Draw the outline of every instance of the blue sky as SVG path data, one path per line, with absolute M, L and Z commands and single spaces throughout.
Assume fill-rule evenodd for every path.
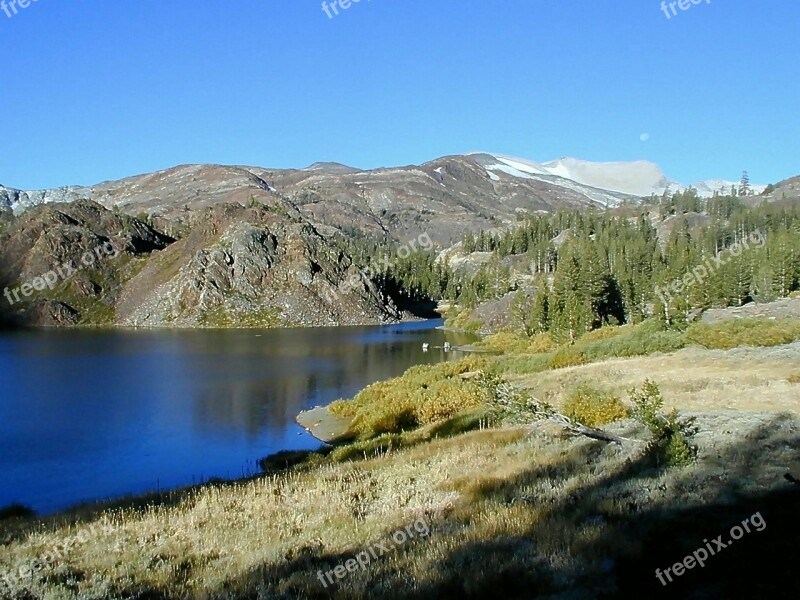
M 647 159 L 658 163 L 670 177 L 687 183 L 709 177 L 737 179 L 746 168 L 754 182 L 767 183 L 800 174 L 800 57 L 797 47 L 800 6 L 795 0 L 713 0 L 694 5 L 667 20 L 658 0 L 492 0 L 363 0 L 329 20 L 318 0 L 139 1 L 79 0 L 38 0 L 9 18 L 0 10 L 2 105 L 0 112 L 0 184 L 27 189 L 93 183 L 193 162 L 301 167 L 316 161 L 337 161 L 365 168 L 419 163 L 444 155 L 484 149 L 542 161 L 568 156 L 600 161 Z

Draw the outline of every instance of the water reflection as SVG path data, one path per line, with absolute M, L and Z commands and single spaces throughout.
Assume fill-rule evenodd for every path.
M 293 423 L 298 411 L 353 394 L 371 382 L 396 376 L 414 364 L 437 362 L 447 357 L 438 349 L 423 353 L 423 341 L 439 347 L 446 341 L 456 344 L 472 341 L 468 337 L 436 330 L 437 321 L 384 327 L 253 331 L 170 331 L 166 332 L 88 331 L 15 332 L 0 336 L 0 506 L 19 500 L 41 511 L 55 510 L 85 500 L 188 484 L 210 477 L 236 477 L 248 472 L 256 459 L 280 449 L 312 448 L 317 442 Z

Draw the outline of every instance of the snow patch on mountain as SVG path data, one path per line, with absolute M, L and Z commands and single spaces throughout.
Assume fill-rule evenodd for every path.
M 605 199 L 597 201 L 613 205 L 619 203 L 619 198 L 615 199 L 614 193 L 637 197 L 662 196 L 665 191 L 676 192 L 693 187 L 701 197 L 711 197 L 716 193 L 729 193 L 734 186 L 738 188 L 740 182 L 712 179 L 696 182 L 690 186 L 669 179 L 657 165 L 648 161 L 614 162 L 592 162 L 568 157 L 544 163 L 493 153 L 473 153 L 468 156 L 483 166 L 494 180 L 498 171 L 518 178 L 540 180 L 583 192 L 585 187 L 576 188 L 575 183 L 596 190 Z M 767 186 L 762 184 L 750 184 L 755 194 L 760 194 Z

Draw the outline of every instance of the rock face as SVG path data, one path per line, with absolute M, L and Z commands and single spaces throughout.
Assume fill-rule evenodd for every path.
M 76 186 L 70 186 L 48 190 L 30 191 L 17 190 L 0 185 L 0 210 L 11 210 L 16 209 L 20 212 L 24 210 L 41 204 L 71 202 L 91 198 L 93 192 L 91 188 Z
M 107 210 L 95 202 L 82 200 L 67 204 L 50 204 L 34 207 L 0 229 L 0 284 L 5 294 L 0 300 L 0 322 L 47 326 L 94 324 L 157 327 L 230 327 L 299 326 L 384 323 L 398 320 L 403 315 L 386 299 L 382 298 L 365 273 L 354 266 L 351 259 L 328 241 L 290 204 L 273 197 L 271 205 L 219 204 L 192 214 L 185 226 L 187 233 L 178 242 L 139 219 Z
M 334 247 L 300 216 L 287 217 L 268 207 L 245 208 L 238 205 L 225 204 L 217 206 L 200 215 L 187 237 L 174 244 L 149 263 L 125 286 L 117 312 L 118 320 L 122 325 L 141 326 L 214 327 L 315 326 L 370 324 L 396 321 L 402 316 L 391 304 L 383 300 L 365 274 L 352 264 L 352 260 Z
M 497 160 L 487 155 L 445 157 L 419 166 L 364 171 L 332 163 L 319 163 L 302 170 L 280 170 L 251 167 L 208 165 L 186 165 L 159 172 L 96 185 L 90 188 L 67 188 L 37 192 L 23 192 L 0 187 L 0 203 L 20 214 L 36 204 L 85 198 L 132 215 L 145 215 L 183 222 L 190 220 L 190 214 L 223 203 L 237 202 L 246 206 L 254 201 L 269 204 L 280 198 L 292 202 L 315 227 L 333 226 L 345 231 L 354 230 L 404 241 L 426 233 L 437 243 L 456 242 L 466 231 L 500 227 L 516 222 L 519 216 L 537 211 L 601 204 L 612 205 L 632 198 L 624 194 L 605 192 L 548 175 L 538 179 L 532 175 L 491 169 Z
M 14 323 L 37 325 L 72 325 L 82 321 L 100 324 L 113 323 L 113 307 L 122 284 L 151 253 L 167 247 L 173 240 L 145 223 L 126 215 L 116 214 L 95 203 L 83 200 L 67 204 L 48 204 L 34 208 L 6 225 L 0 233 L 0 287 L 4 288 L 0 304 L 4 320 Z

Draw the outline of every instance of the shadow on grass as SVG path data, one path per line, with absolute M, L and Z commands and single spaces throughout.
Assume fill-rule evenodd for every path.
M 566 456 L 561 464 L 531 468 L 512 478 L 474 487 L 470 499 L 454 513 L 434 523 L 431 541 L 423 540 L 396 550 L 413 561 L 416 544 L 435 543 L 444 555 L 428 567 L 425 579 L 410 579 L 402 559 L 388 557 L 375 562 L 366 573 L 357 572 L 347 577 L 361 579 L 357 592 L 345 579 L 339 588 L 325 588 L 315 579 L 318 570 L 327 571 L 353 557 L 362 548 L 353 548 L 347 553 L 328 554 L 319 548 L 309 548 L 279 564 L 267 564 L 227 584 L 225 590 L 235 590 L 240 598 L 502 598 L 567 597 L 571 598 L 664 597 L 676 598 L 797 597 L 800 581 L 793 572 L 800 552 L 800 488 L 780 477 L 771 490 L 755 492 L 747 484 L 761 464 L 769 464 L 776 443 L 785 433 L 785 417 L 778 416 L 745 439 L 733 439 L 720 453 L 720 463 L 728 465 L 727 477 L 716 477 L 714 473 L 677 474 L 677 486 L 700 480 L 705 504 L 695 498 L 661 507 L 633 495 L 626 512 L 605 515 L 595 495 L 606 496 L 617 491 L 623 499 L 626 486 L 650 484 L 659 472 L 648 455 L 626 463 L 582 489 L 549 506 L 521 534 L 468 542 L 452 533 L 454 520 L 463 520 L 472 506 L 476 517 L 489 506 L 530 505 L 531 510 L 543 510 L 535 498 L 519 497 L 519 490 L 542 478 L 550 478 L 587 465 L 584 457 Z M 537 532 L 551 520 L 578 528 L 592 519 L 603 519 L 608 525 L 597 537 L 568 549 L 578 560 L 571 566 L 556 566 L 538 551 Z M 655 576 L 655 570 L 670 567 L 721 534 L 729 541 L 731 528 L 758 512 L 767 524 L 762 532 L 754 530 L 707 560 L 704 568 L 695 568 L 664 587 Z M 790 443 L 795 451 L 800 449 L 800 438 L 795 434 Z M 746 465 L 735 460 L 747 455 Z
M 627 598 L 640 596 L 658 598 L 771 598 L 796 597 L 800 584 L 793 572 L 800 549 L 800 487 L 780 477 L 770 489 L 759 491 L 752 481 L 762 467 L 776 464 L 776 450 L 789 446 L 794 461 L 800 454 L 800 437 L 781 415 L 746 435 L 733 437 L 719 450 L 718 463 L 726 466 L 724 477 L 713 466 L 671 472 L 672 502 L 661 505 L 649 497 L 648 487 L 659 482 L 660 471 L 646 453 L 623 462 L 588 484 L 555 497 L 551 505 L 520 492 L 543 479 L 562 480 L 584 469 L 602 453 L 617 451 L 602 443 L 587 440 L 579 452 L 564 454 L 556 463 L 532 466 L 508 478 L 488 480 L 469 489 L 453 510 L 442 516 L 427 515 L 432 528 L 431 538 L 415 539 L 329 587 L 322 586 L 317 573 L 331 571 L 367 548 L 353 547 L 344 552 L 330 552 L 319 542 L 291 549 L 280 563 L 268 562 L 230 579 L 203 597 L 212 598 L 408 598 L 414 600 L 432 598 Z M 655 568 L 665 570 L 721 534 L 728 541 L 730 529 L 758 511 L 766 523 L 765 531 L 749 533 L 707 561 L 705 567 L 692 569 L 665 587 L 656 579 Z M 509 507 L 528 517 L 515 525 L 514 535 L 475 536 L 464 532 Z M 565 549 L 573 561 L 553 560 L 547 547 L 559 540 L 542 540 L 543 535 L 557 536 L 559 531 L 583 527 L 597 519 L 606 524 L 593 536 L 580 536 Z M 160 599 L 170 597 L 171 590 L 150 589 L 132 584 L 122 589 L 108 590 L 117 598 Z M 614 497 L 625 510 L 609 509 L 601 500 Z M 191 564 L 172 583 L 193 578 Z M 386 527 L 382 537 L 387 538 L 398 529 Z M 441 432 L 458 431 L 443 425 Z
M 296 468 L 315 468 L 325 459 L 337 463 L 367 460 L 385 455 L 396 450 L 412 448 L 435 439 L 444 439 L 479 429 L 483 425 L 487 422 L 488 414 L 483 411 L 459 416 L 421 429 L 411 429 L 404 432 L 383 434 L 372 438 L 344 443 L 333 446 L 326 446 L 318 450 L 310 451 L 282 451 L 259 460 L 258 464 L 264 473 L 276 474 Z

